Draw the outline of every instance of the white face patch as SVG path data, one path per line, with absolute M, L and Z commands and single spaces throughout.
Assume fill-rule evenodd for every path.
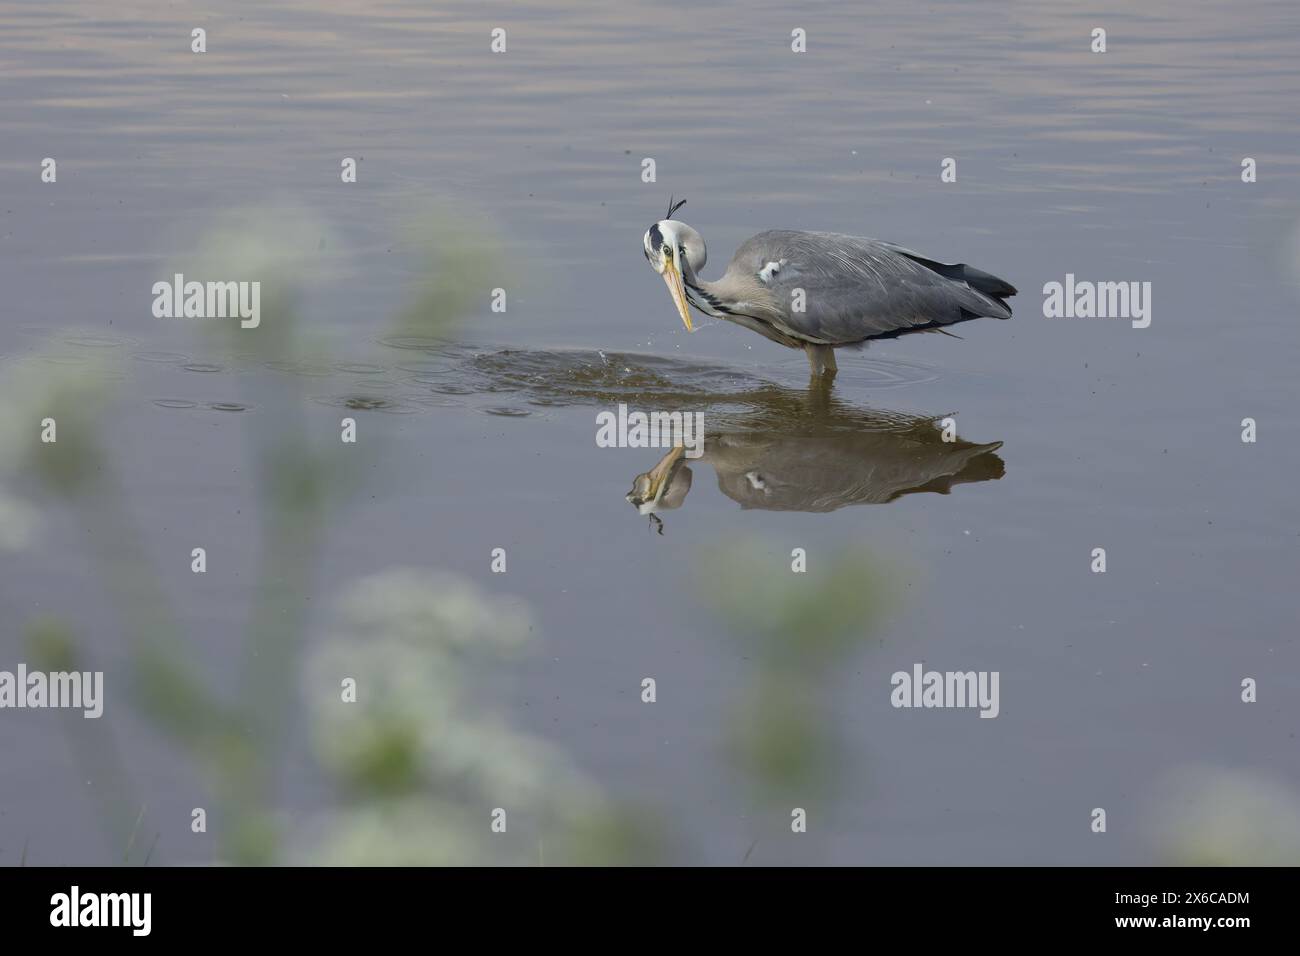
M 758 273 L 758 277 L 765 283 L 770 283 L 772 279 L 786 262 L 785 259 L 780 261 L 769 261 Z

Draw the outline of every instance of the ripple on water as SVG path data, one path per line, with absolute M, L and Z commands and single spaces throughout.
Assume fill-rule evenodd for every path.
M 131 357 L 140 361 L 169 364 L 181 364 L 189 361 L 189 356 L 181 353 L 161 351 L 142 351 L 133 353 Z
M 333 368 L 339 371 L 351 374 L 360 374 L 364 375 L 381 374 L 389 370 L 383 366 L 364 363 L 353 363 L 343 362 L 334 364 Z
M 248 410 L 250 406 L 238 403 L 228 402 L 212 402 L 207 404 L 206 407 L 211 410 L 226 412 L 240 412 Z
M 476 390 L 471 387 L 452 382 L 432 384 L 428 386 L 431 391 L 440 394 L 463 395 L 475 394 Z
M 305 377 L 327 377 L 334 374 L 333 369 L 326 366 L 297 361 L 269 361 L 264 363 L 264 367 L 274 370 Z
M 408 414 L 413 413 L 417 410 L 404 402 L 389 399 L 370 395 L 351 394 L 339 396 L 321 396 L 314 399 L 317 403 L 356 411 L 372 411 L 390 414 Z
M 190 363 L 182 366 L 183 370 L 202 373 L 214 373 L 224 371 L 224 367 L 219 365 L 206 363 Z
M 456 381 L 449 371 L 446 375 L 416 375 L 408 376 L 402 380 L 407 385 L 417 385 L 421 391 L 427 389 L 440 393 L 444 389 L 450 390 L 450 394 L 457 395 L 480 391 Z
M 77 334 L 62 337 L 59 341 L 63 344 L 75 347 L 94 348 L 115 348 L 136 344 L 135 340 L 123 336 L 93 333 Z
M 191 409 L 197 407 L 197 403 L 192 401 L 175 399 L 156 399 L 152 403 L 159 407 L 171 409 Z
M 419 375 L 445 373 L 453 371 L 453 364 L 447 360 L 434 360 L 418 360 L 404 362 L 395 366 L 397 370 L 413 373 Z
M 406 350 L 438 352 L 452 351 L 458 348 L 457 344 L 447 339 L 428 335 L 412 334 L 400 334 L 380 337 L 375 340 L 378 344 L 391 348 Z
M 713 395 L 723 383 L 731 390 L 763 386 L 764 381 L 726 366 L 681 360 L 654 355 L 572 350 L 506 350 L 476 355 L 464 373 L 482 384 L 480 391 L 523 390 L 535 398 L 616 400 L 625 397 L 665 397 L 682 398 Z
M 462 407 L 467 404 L 463 401 L 451 398 L 442 397 L 432 394 L 420 395 L 410 397 L 410 401 L 423 406 L 434 407 Z
M 526 409 L 501 406 L 494 406 L 492 407 L 485 407 L 482 411 L 487 414 L 500 417 L 518 418 L 527 417 L 534 413 Z
M 841 364 L 836 384 L 845 385 L 849 384 L 879 389 L 904 387 L 937 381 L 940 376 L 936 369 L 922 365 L 903 361 L 879 359 L 864 359 L 858 358 Z
M 494 351 L 447 345 L 440 362 L 404 362 L 396 368 L 413 373 L 401 381 L 439 395 L 519 395 L 520 405 L 509 406 L 517 413 L 521 406 L 563 406 L 586 402 L 657 401 L 672 403 L 746 401 L 747 397 L 771 389 L 784 379 L 783 373 L 771 378 L 757 371 L 704 361 L 685 360 L 661 355 L 564 349 L 503 349 Z M 939 378 L 937 370 L 920 364 L 846 354 L 837 382 L 871 389 L 887 389 L 932 382 Z M 408 345 L 440 342 L 431 337 L 400 337 Z

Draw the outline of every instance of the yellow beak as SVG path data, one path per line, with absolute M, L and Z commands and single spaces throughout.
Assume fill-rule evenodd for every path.
M 686 295 L 683 277 L 676 264 L 675 258 L 668 258 L 665 262 L 662 275 L 669 289 L 670 293 L 688 332 L 693 331 L 693 327 Z
M 655 512 L 679 461 L 683 459 L 685 449 L 679 445 L 672 448 L 656 465 L 650 472 L 637 476 L 633 484 L 633 489 L 626 497 L 628 501 L 636 505 L 640 514 L 651 514 Z

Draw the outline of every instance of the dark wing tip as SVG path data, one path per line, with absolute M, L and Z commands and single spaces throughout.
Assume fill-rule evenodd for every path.
M 1018 290 L 1011 284 L 1005 280 L 984 271 L 963 264 L 961 277 L 973 288 L 988 295 L 1000 298 L 1005 298 L 1017 295 Z

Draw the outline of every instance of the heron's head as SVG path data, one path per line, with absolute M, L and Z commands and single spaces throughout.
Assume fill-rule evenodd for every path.
M 643 239 L 645 255 L 655 271 L 663 277 L 687 330 L 693 330 L 685 288 L 686 280 L 695 276 L 706 263 L 707 253 L 702 236 L 686 223 L 671 218 L 672 213 L 683 204 L 684 200 L 674 205 L 670 201 L 669 218 L 658 221 L 647 230 Z
M 680 446 L 674 448 L 649 472 L 636 476 L 632 490 L 625 496 L 627 501 L 634 505 L 641 515 L 649 515 L 661 511 L 679 508 L 691 487 L 693 475 L 683 456 L 683 450 Z

